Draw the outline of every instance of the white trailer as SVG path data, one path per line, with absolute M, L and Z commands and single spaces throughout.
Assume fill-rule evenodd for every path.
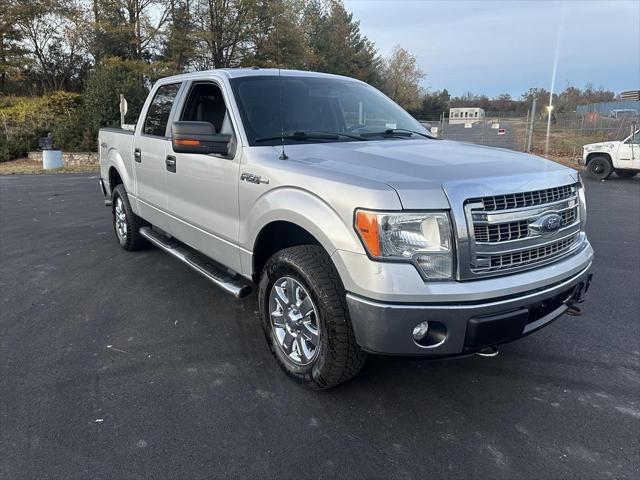
M 449 124 L 456 124 L 473 123 L 481 121 L 485 118 L 485 113 L 484 109 L 477 107 L 458 107 L 456 108 L 451 108 L 449 114 Z

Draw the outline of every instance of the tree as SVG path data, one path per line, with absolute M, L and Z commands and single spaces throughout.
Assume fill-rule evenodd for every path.
M 99 128 L 119 125 L 120 118 L 119 107 L 119 98 L 120 94 L 124 95 L 128 103 L 129 111 L 127 118 L 130 123 L 134 123 L 140 113 L 148 92 L 143 83 L 142 79 L 146 72 L 139 62 L 132 60 L 124 60 L 116 58 L 109 58 L 103 60 L 91 73 L 88 80 L 86 89 L 83 95 L 85 135 L 87 139 L 95 139 Z
M 423 119 L 434 120 L 440 118 L 440 115 L 448 109 L 448 103 L 450 99 L 450 95 L 446 89 L 441 90 L 443 91 L 438 91 L 424 95 L 422 98 L 420 106 L 410 110 L 410 113 L 416 117 Z
M 250 53 L 255 31 L 255 22 L 258 12 L 266 7 L 267 1 L 262 0 L 194 0 L 194 30 L 193 34 L 197 44 L 197 52 L 195 58 L 195 66 L 199 69 L 233 67 L 239 65 L 242 59 Z
M 422 98 L 422 88 L 420 82 L 425 76 L 424 72 L 416 65 L 416 57 L 398 45 L 396 45 L 393 50 L 391 56 L 384 61 L 383 74 L 383 91 L 405 109 L 412 109 L 416 108 L 421 104 Z
M 500 112 L 512 112 L 518 109 L 519 105 L 519 102 L 513 100 L 510 94 L 504 93 L 500 94 L 490 101 L 490 110 Z
M 347 12 L 341 0 L 312 0 L 307 3 L 304 11 L 305 35 L 312 54 L 310 68 L 316 70 L 353 77 L 374 85 L 380 86 L 381 81 L 380 72 L 381 62 L 373 43 L 360 32 L 359 22 L 353 19 L 353 14 Z
M 274 67 L 279 66 L 284 68 L 305 69 L 309 67 L 312 54 L 306 42 L 302 14 L 304 4 L 302 0 L 271 0 L 258 13 L 253 41 L 254 49 L 253 54 L 246 56 L 241 63 L 246 66 L 255 66 Z
M 23 56 L 27 53 L 21 44 L 23 40 L 22 33 L 15 22 L 17 12 L 15 0 L 8 0 L 6 6 L 0 9 L 0 93 L 7 93 L 7 79 L 20 76 L 20 69 L 25 66 Z
M 167 28 L 162 44 L 162 51 L 160 58 L 169 63 L 169 69 L 176 73 L 181 73 L 187 70 L 193 60 L 195 49 L 193 35 L 193 22 L 191 16 L 191 2 L 188 0 L 170 0 Z
M 87 60 L 84 54 L 83 30 L 85 17 L 75 0 L 15 0 L 15 23 L 24 41 L 24 45 L 33 68 L 27 71 L 27 75 L 40 84 L 41 90 L 52 91 L 63 89 L 72 89 L 72 82 L 79 86 L 79 76 L 84 71 L 87 64 Z
M 152 50 L 160 35 L 169 15 L 171 2 L 167 0 L 91 0 L 92 4 L 93 35 L 91 50 L 96 61 L 100 61 L 100 59 L 115 56 L 123 59 L 148 60 L 152 57 Z

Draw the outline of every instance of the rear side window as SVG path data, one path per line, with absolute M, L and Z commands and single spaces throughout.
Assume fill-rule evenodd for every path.
M 149 107 L 145 121 L 143 131 L 144 134 L 154 136 L 165 137 L 166 129 L 172 106 L 181 84 L 170 84 L 161 86 L 157 91 Z

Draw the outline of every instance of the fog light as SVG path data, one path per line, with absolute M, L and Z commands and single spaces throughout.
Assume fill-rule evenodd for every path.
M 429 328 L 429 323 L 427 320 L 416 325 L 413 330 L 413 338 L 417 341 L 423 339 L 428 332 Z

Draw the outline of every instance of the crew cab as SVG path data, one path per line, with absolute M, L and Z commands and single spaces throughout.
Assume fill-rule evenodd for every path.
M 586 165 L 586 169 L 589 175 L 594 178 L 600 180 L 606 180 L 614 171 L 620 178 L 630 178 L 636 175 L 640 170 L 640 130 L 636 130 L 635 123 L 629 136 L 621 141 L 613 141 L 588 144 L 583 146 L 583 153 L 581 163 Z
M 369 352 L 378 354 L 441 357 L 496 352 L 495 346 L 533 333 L 567 312 L 576 314 L 590 283 L 593 252 L 585 234 L 585 188 L 577 171 L 532 155 L 437 139 L 393 101 L 366 83 L 345 77 L 309 72 L 250 68 L 198 72 L 162 79 L 153 86 L 133 132 L 107 128 L 99 131 L 100 185 L 113 216 L 114 231 L 121 247 L 130 251 L 154 244 L 237 298 L 257 290 L 259 317 L 268 344 L 277 362 L 290 377 L 312 388 L 331 388 L 358 374 Z

